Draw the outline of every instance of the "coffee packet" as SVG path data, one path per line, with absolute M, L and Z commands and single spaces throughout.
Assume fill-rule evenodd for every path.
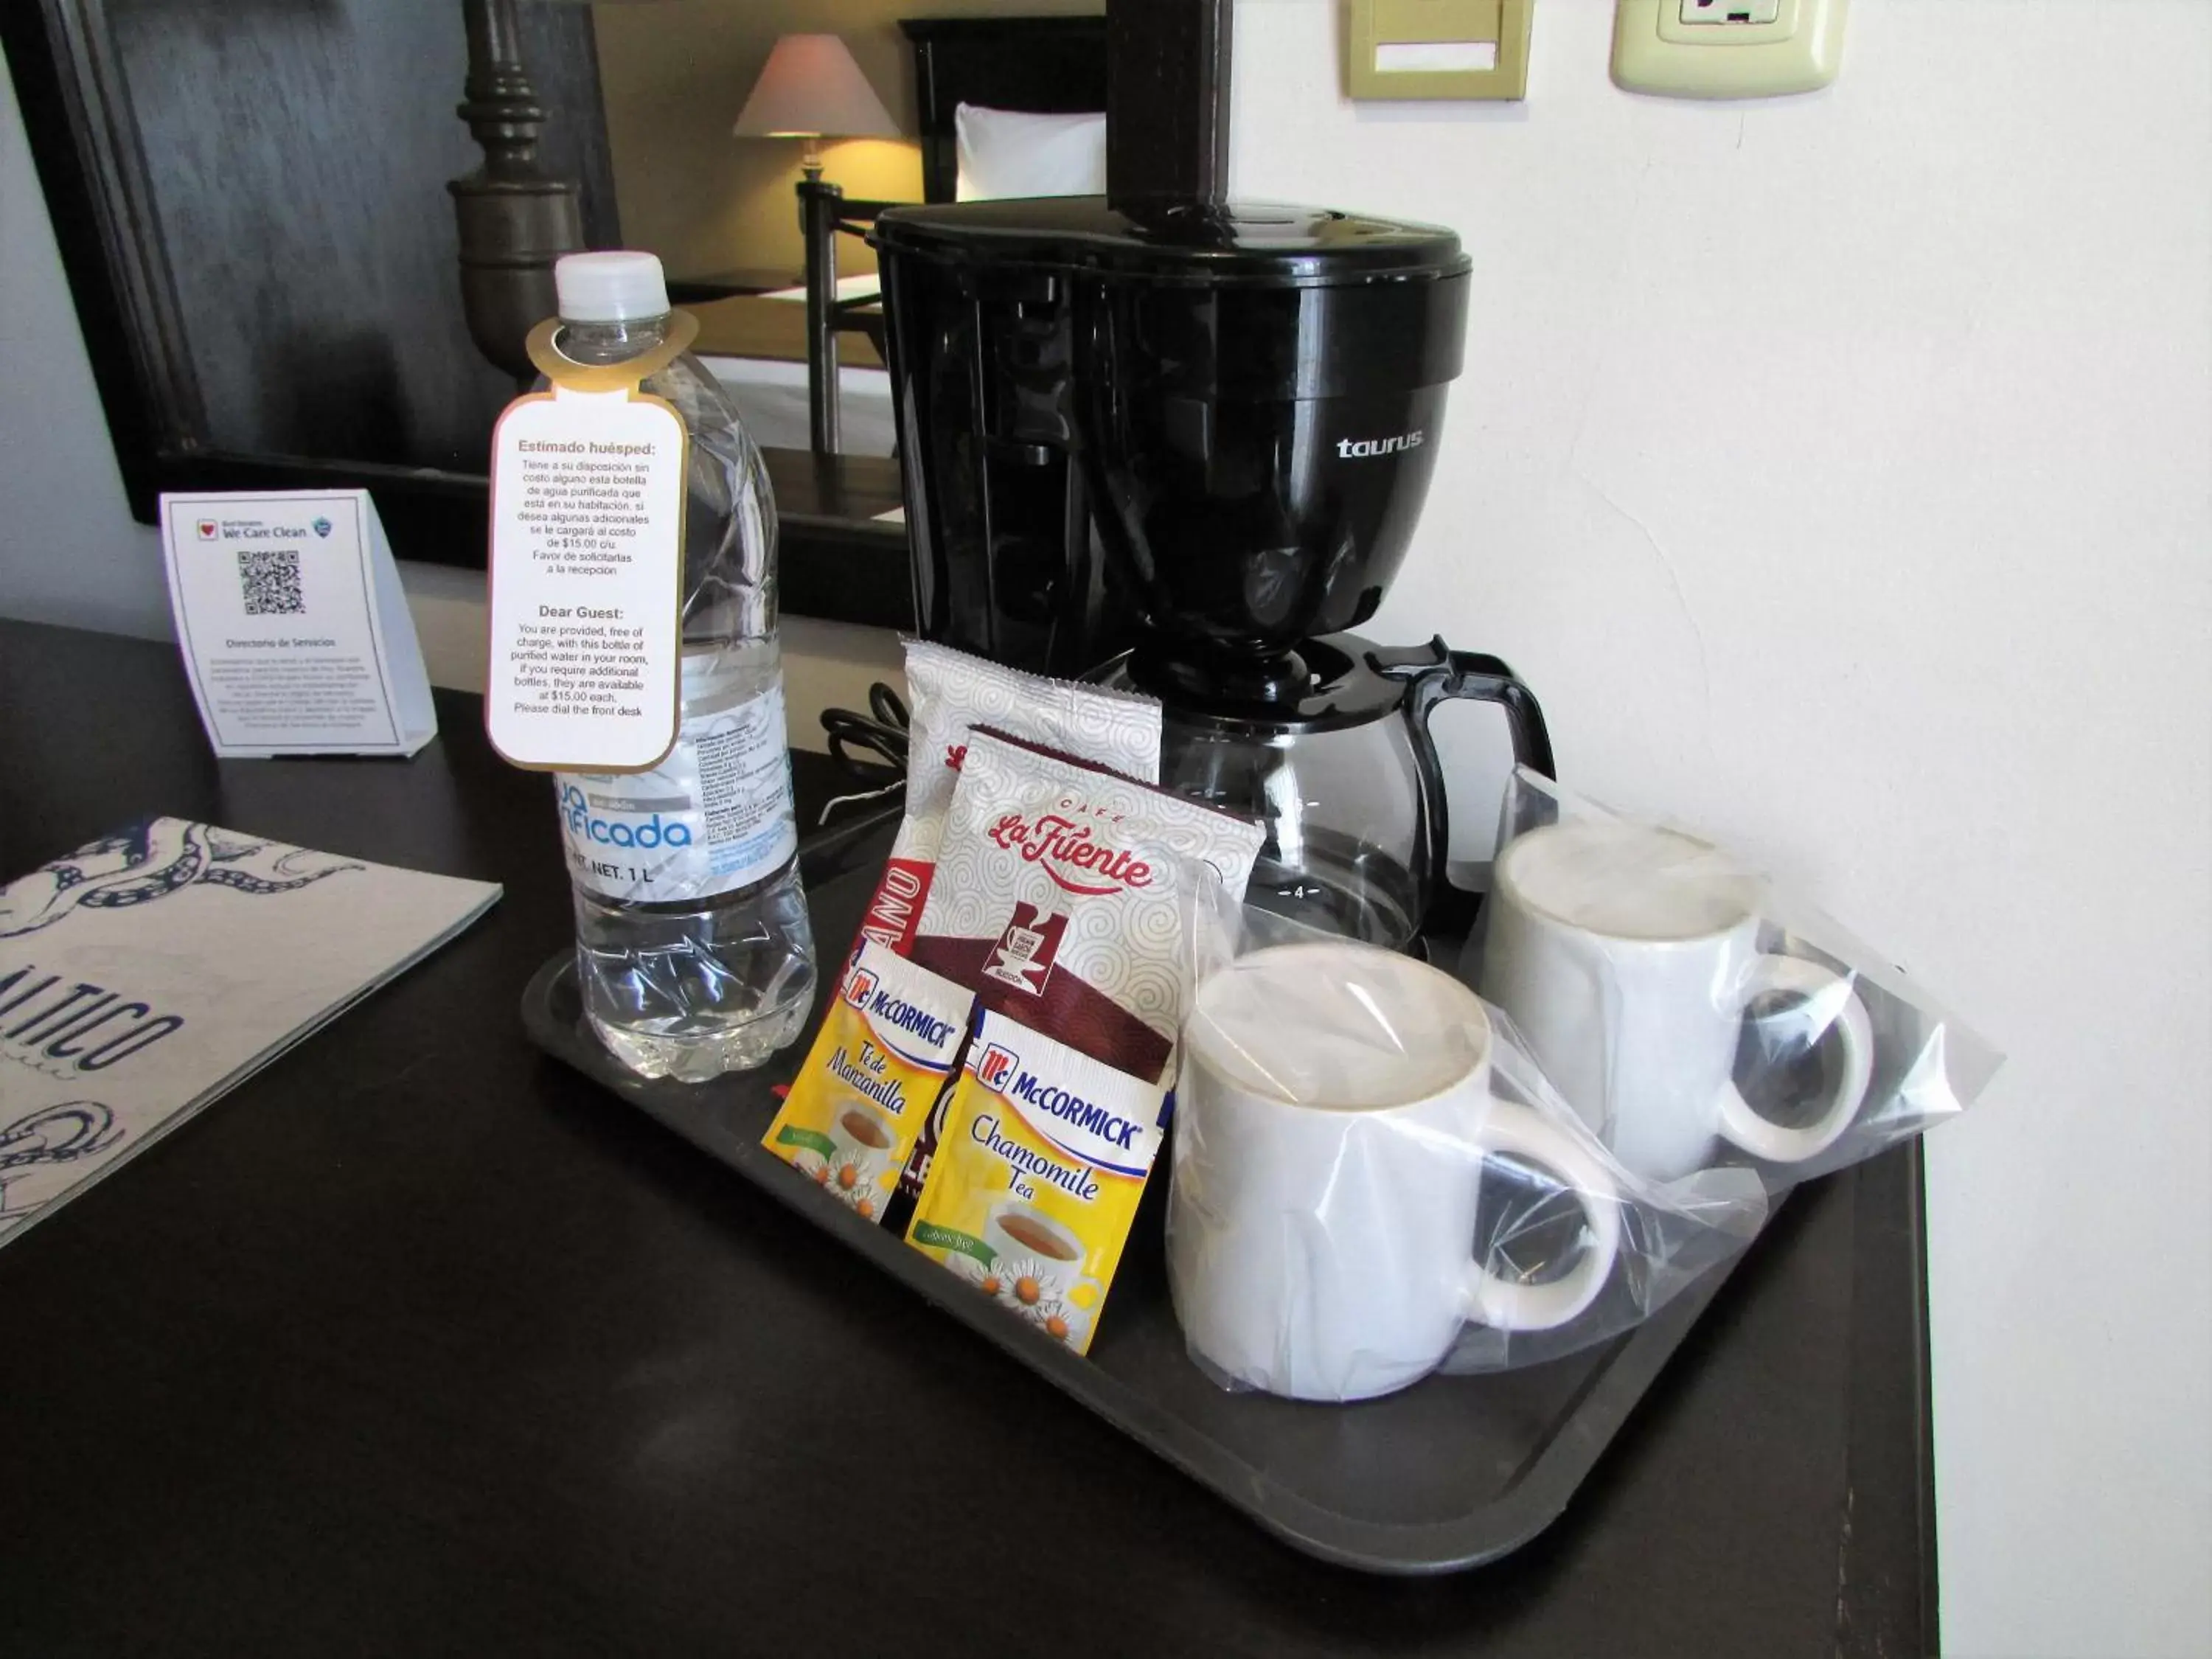
M 974 732 L 947 819 L 934 883 L 909 955 L 935 972 L 975 991 L 982 1006 L 997 1009 L 1128 1074 L 1149 1080 L 1161 1077 L 1194 990 L 1197 957 L 1186 943 L 1201 881 L 1217 881 L 1232 905 L 1240 902 L 1265 833 L 1257 823 L 992 728 Z
M 1196 919 L 1240 902 L 1264 834 L 1257 823 L 981 729 L 974 733 L 947 822 L 936 882 L 915 945 L 914 960 L 974 990 L 980 1015 L 964 1066 L 909 1162 L 904 1185 L 920 1185 L 908 1241 L 1079 1352 L 1086 1351 L 1164 1133 L 1176 1036 L 1194 995 L 1197 959 L 1188 931 Z
M 1248 821 L 997 730 L 983 726 L 973 732 L 939 853 L 945 865 L 933 886 L 912 951 L 934 971 L 976 992 L 981 1006 L 998 1009 L 1130 1075 L 1149 1081 L 1162 1075 L 1189 997 L 1197 951 L 1180 947 L 1196 913 L 1194 883 L 1206 870 L 1239 902 L 1264 832 Z M 918 1140 L 899 1187 L 907 1200 L 920 1199 L 947 1109 L 942 1101 Z M 1141 836 L 1148 851 L 1115 842 Z
M 971 992 L 868 939 L 848 969 L 793 1085 L 763 1138 L 763 1145 L 866 1218 L 881 1223 L 913 1147 L 957 1060 L 974 999 Z
M 1159 774 L 1162 715 L 1158 702 L 1133 693 L 1029 674 L 928 641 L 909 641 L 905 646 L 905 672 L 912 703 L 905 809 L 884 875 L 864 915 L 860 935 L 907 955 L 931 890 L 939 845 L 972 729 L 981 725 L 1103 765 L 1126 775 L 1152 782 Z

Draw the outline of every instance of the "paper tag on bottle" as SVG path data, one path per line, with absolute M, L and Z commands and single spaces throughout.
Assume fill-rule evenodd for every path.
M 636 391 L 640 379 L 676 355 L 696 325 L 653 353 L 616 365 L 586 367 L 559 357 L 550 324 L 532 333 L 532 353 L 554 381 L 553 390 L 518 398 L 501 416 L 493 435 L 487 730 L 495 750 L 517 767 L 611 774 L 650 770 L 669 753 L 678 732 L 681 586 L 687 436 L 681 416 L 667 401 Z

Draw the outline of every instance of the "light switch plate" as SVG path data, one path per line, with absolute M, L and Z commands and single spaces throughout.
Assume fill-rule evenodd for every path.
M 1347 0 L 1346 88 L 1353 99 L 1518 100 L 1525 96 L 1532 0 Z
M 1779 95 L 1813 90 L 1832 82 L 1839 67 L 1848 0 L 1616 0 L 1612 79 L 1624 89 L 1677 97 L 1725 99 Z

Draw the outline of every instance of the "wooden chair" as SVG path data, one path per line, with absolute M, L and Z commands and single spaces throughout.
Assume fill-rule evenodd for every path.
M 834 454 L 842 450 L 838 337 L 842 331 L 864 333 L 882 358 L 887 350 L 883 314 L 875 294 L 844 298 L 838 292 L 836 238 L 841 234 L 863 237 L 878 214 L 895 203 L 847 198 L 839 185 L 818 180 L 803 180 L 797 185 L 805 256 L 806 331 L 811 447 L 817 453 Z

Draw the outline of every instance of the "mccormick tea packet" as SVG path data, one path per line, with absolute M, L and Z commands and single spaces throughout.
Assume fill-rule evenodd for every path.
M 907 1234 L 908 1241 L 1046 1334 L 1085 1353 L 1164 1136 L 1168 1093 L 1164 1083 L 1133 1077 L 998 1012 L 984 1012 L 953 1092 L 946 1134 Z
M 1031 675 L 930 642 L 908 641 L 905 647 L 905 669 L 912 704 L 905 810 L 884 876 L 864 915 L 860 935 L 907 955 L 927 902 L 945 820 L 973 727 L 986 726 L 1110 768 L 1130 777 L 1155 781 L 1160 763 L 1161 708 L 1156 701 L 1136 694 Z
M 981 728 L 973 734 L 946 825 L 935 883 L 914 947 L 914 960 L 975 991 L 981 1018 L 948 1098 L 910 1158 L 905 1182 L 920 1187 L 907 1240 L 1078 1352 L 1086 1351 L 1162 1138 L 1176 1036 L 1194 995 L 1196 959 L 1188 932 L 1198 915 L 1240 901 L 1264 834 L 1258 824 Z
M 801 1070 L 763 1141 L 769 1151 L 804 1172 L 865 1218 L 880 1222 L 923 1124 L 940 1095 L 966 1032 L 973 994 L 868 939 L 848 969 Z

